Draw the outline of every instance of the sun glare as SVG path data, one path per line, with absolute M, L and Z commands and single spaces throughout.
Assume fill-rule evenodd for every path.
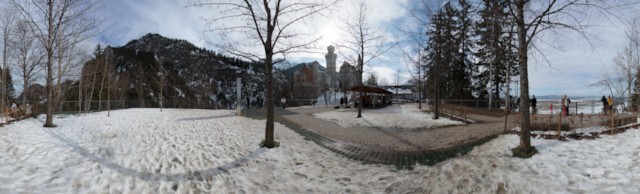
M 322 37 L 320 41 L 319 42 L 319 46 L 324 50 L 326 50 L 326 47 L 330 45 L 334 45 L 335 46 L 337 45 L 340 38 L 340 36 L 338 32 L 336 30 L 332 29 L 324 29 L 321 34 Z

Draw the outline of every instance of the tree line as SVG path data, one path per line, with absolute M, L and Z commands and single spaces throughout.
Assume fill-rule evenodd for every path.
M 460 99 L 485 99 L 490 100 L 509 94 L 501 93 L 507 89 L 507 77 L 518 75 L 515 41 L 513 26 L 513 18 L 508 13 L 508 5 L 506 1 L 499 1 L 487 0 L 475 5 L 465 0 L 449 1 L 439 8 L 428 12 L 430 18 L 426 24 L 425 33 L 428 37 L 426 42 L 420 44 L 425 44 L 422 56 L 425 62 L 421 67 L 426 74 L 426 95 L 431 98 Z

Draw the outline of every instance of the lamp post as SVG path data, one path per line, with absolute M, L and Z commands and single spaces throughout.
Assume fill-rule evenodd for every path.
M 238 72 L 237 71 L 236 82 L 236 115 L 240 116 L 241 114 L 241 81 L 241 77 L 240 77 Z

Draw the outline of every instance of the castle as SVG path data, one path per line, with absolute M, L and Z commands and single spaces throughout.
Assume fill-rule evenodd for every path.
M 323 93 L 328 91 L 343 92 L 347 89 L 357 84 L 357 72 L 356 68 L 345 61 L 342 65 L 339 72 L 336 71 L 336 62 L 337 56 L 334 52 L 335 48 L 332 44 L 326 48 L 328 52 L 325 56 L 326 64 L 326 68 L 322 67 L 317 61 L 309 63 L 303 63 L 301 68 L 294 70 L 292 94 L 294 99 L 316 99 Z

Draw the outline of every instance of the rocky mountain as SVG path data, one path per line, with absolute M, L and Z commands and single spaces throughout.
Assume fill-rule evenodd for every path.
M 227 108 L 235 99 L 236 77 L 240 77 L 242 81 L 242 96 L 259 97 L 264 100 L 264 64 L 246 61 L 216 53 L 196 46 L 184 40 L 172 39 L 156 34 L 148 34 L 119 47 L 96 48 L 94 59 L 86 63 L 82 71 L 82 80 L 77 85 L 81 83 L 84 101 L 110 98 L 123 106 L 132 107 L 157 107 L 162 100 L 165 107 L 188 108 Z M 283 86 L 289 85 L 283 74 L 278 71 L 274 71 L 274 89 L 276 95 L 283 94 Z M 70 96 L 66 100 L 70 100 L 74 96 Z
M 280 58 L 273 60 L 277 63 L 274 64 L 274 69 L 280 70 L 283 71 L 295 66 L 296 64 L 293 63 L 285 59 Z
M 284 69 L 280 71 L 290 80 L 294 80 L 293 79 L 295 72 L 302 68 L 306 66 L 310 66 L 317 62 L 313 61 L 315 62 L 302 63 L 296 64 Z M 326 68 L 320 65 L 317 66 L 320 72 L 325 72 L 326 70 Z

